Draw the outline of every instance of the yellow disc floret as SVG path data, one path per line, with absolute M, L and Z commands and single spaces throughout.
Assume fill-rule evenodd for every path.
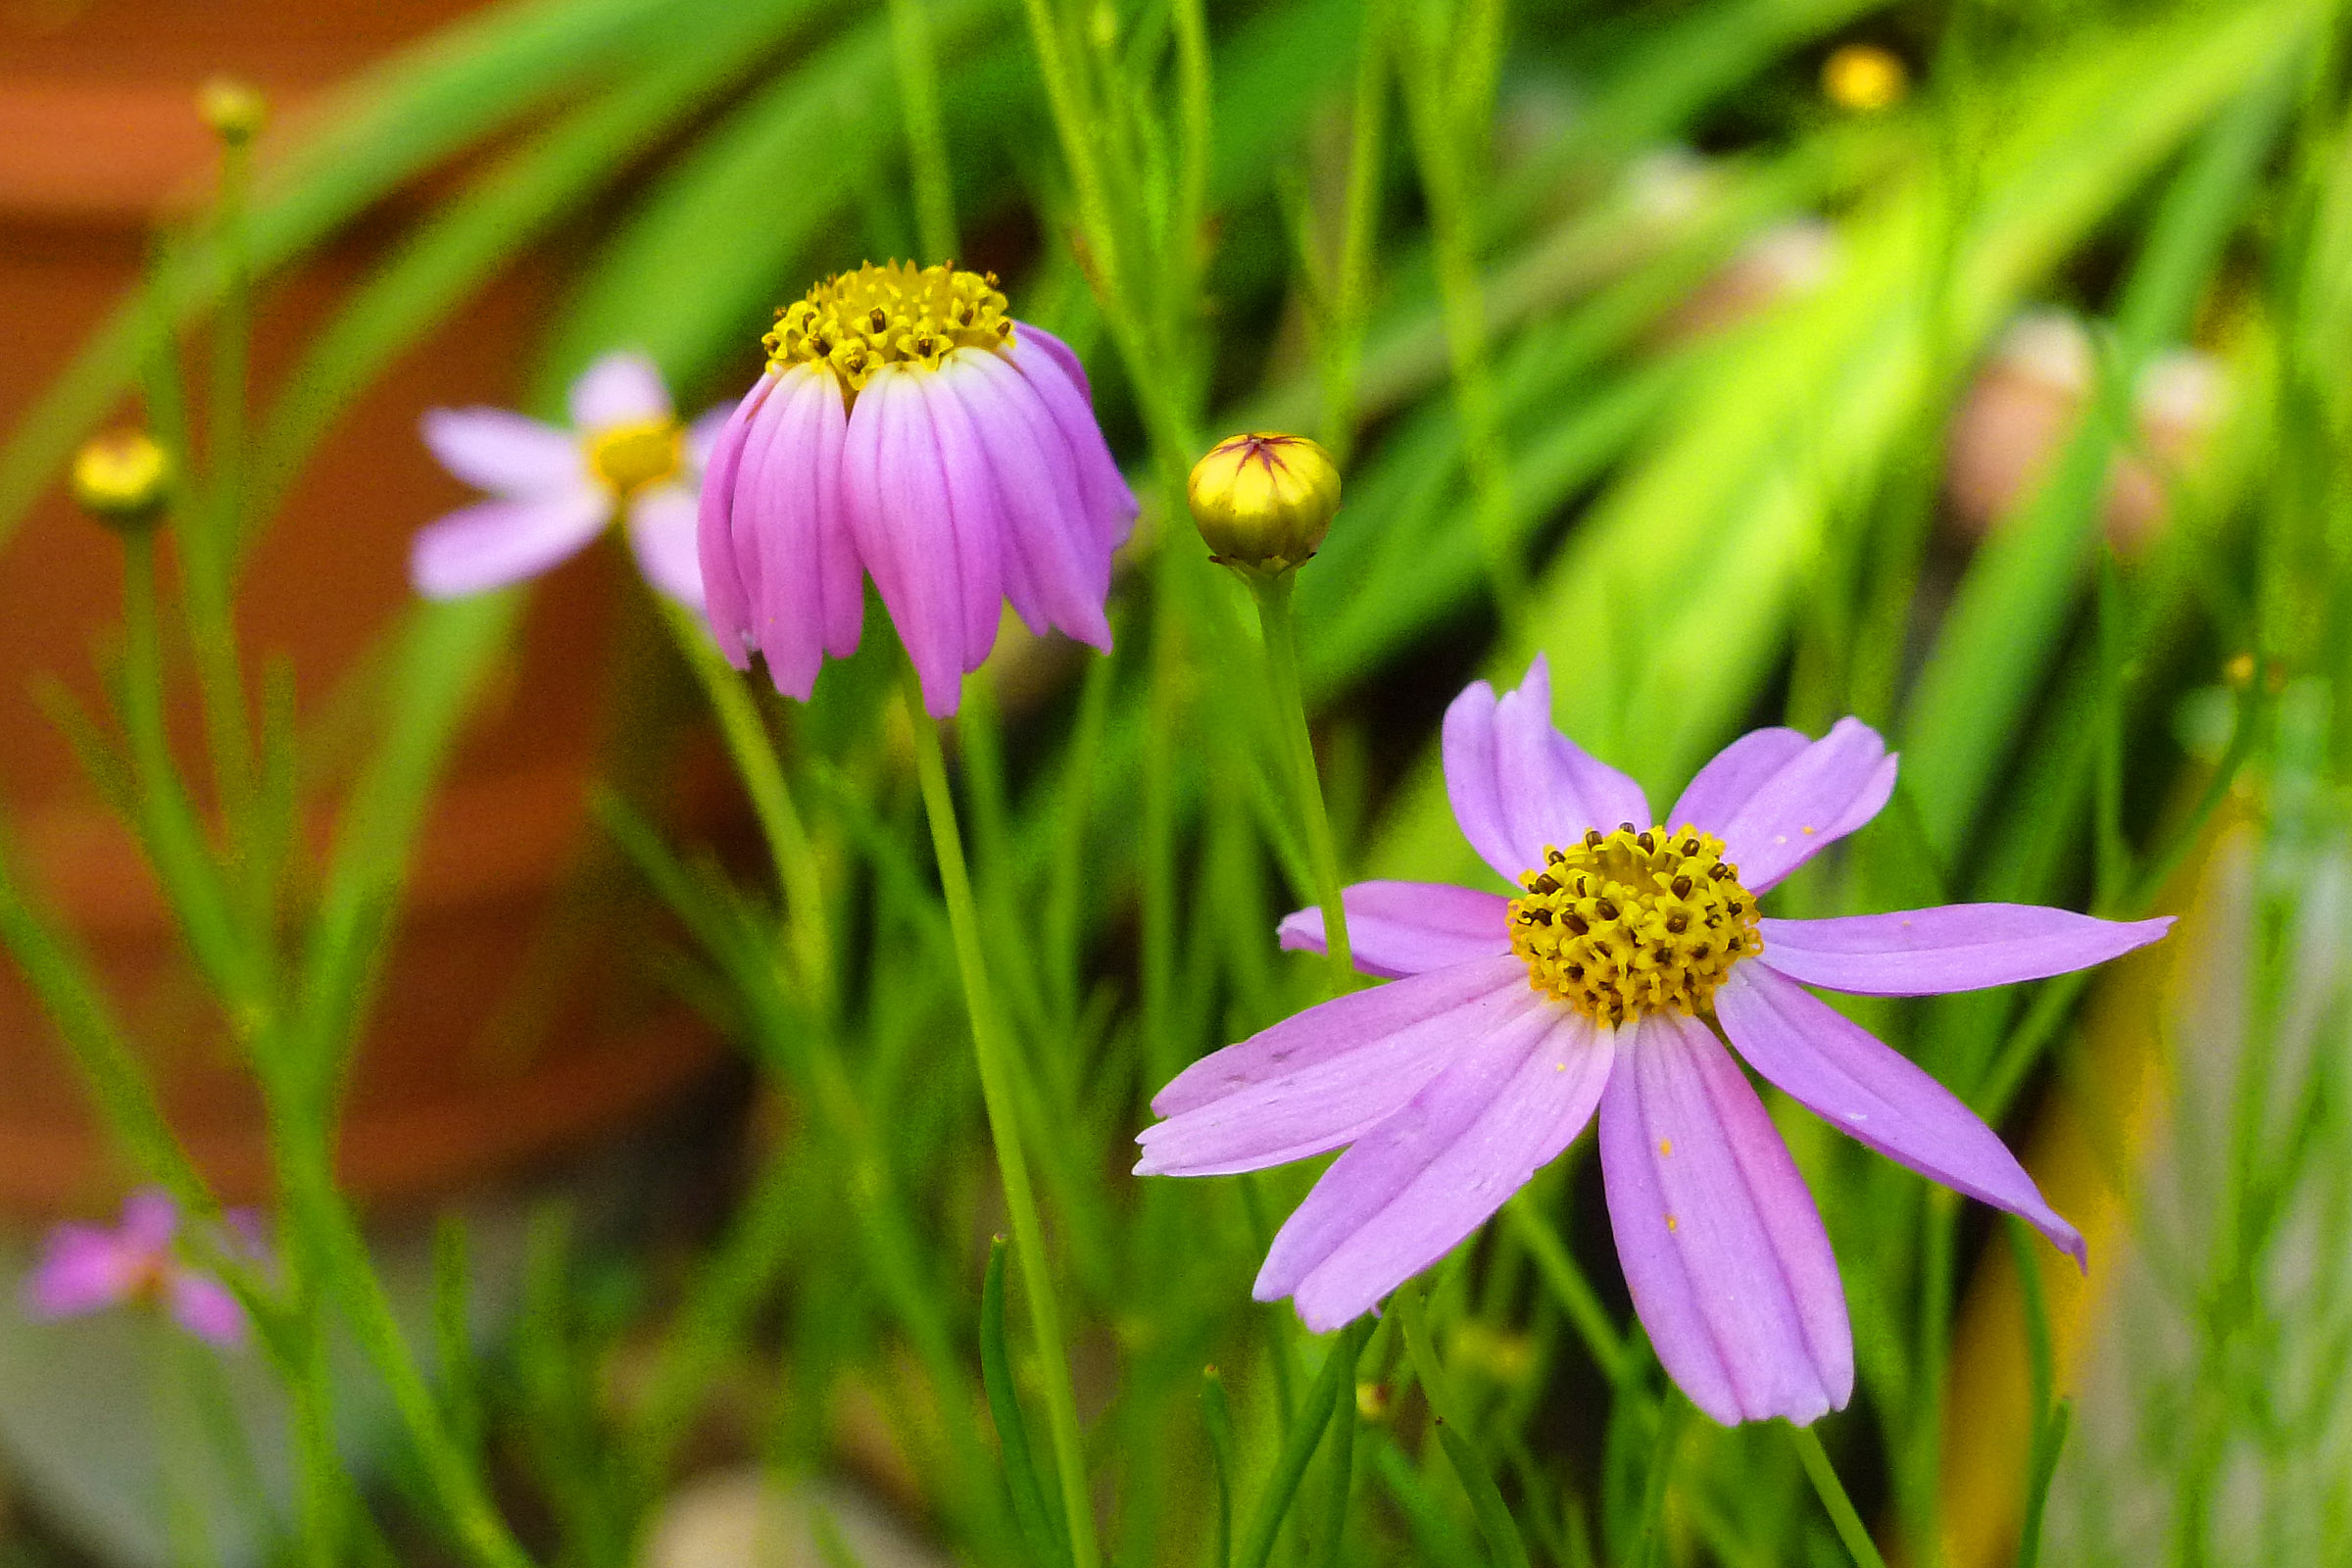
M 776 324 L 763 338 L 771 368 L 781 370 L 802 363 L 828 366 L 848 395 L 854 396 L 886 364 L 911 364 L 935 370 L 945 356 L 959 348 L 1007 349 L 1014 342 L 1014 325 L 995 274 L 958 271 L 950 263 L 923 268 L 897 262 L 877 266 L 870 263 L 818 283 L 801 300 L 779 312 Z
M 1547 846 L 1545 863 L 1520 875 L 1525 894 L 1509 903 L 1511 947 L 1527 963 L 1534 988 L 1575 1006 L 1598 1023 L 1617 1027 L 1657 1009 L 1702 1015 L 1734 963 L 1762 952 L 1754 898 L 1742 887 L 1720 840 L 1687 825 L 1670 835 L 1662 825 L 1639 831 L 1630 822 L 1605 835 L 1594 829 L 1567 851 Z
M 682 464 L 684 429 L 675 418 L 661 416 L 611 426 L 592 434 L 586 441 L 588 466 L 596 479 L 623 501 L 642 489 L 675 476 Z

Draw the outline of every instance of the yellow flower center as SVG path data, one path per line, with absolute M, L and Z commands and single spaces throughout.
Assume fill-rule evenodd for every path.
M 594 477 L 622 501 L 644 488 L 675 476 L 683 461 L 683 427 L 672 417 L 663 416 L 610 426 L 587 440 L 587 460 Z
M 956 270 L 951 263 L 922 268 L 897 261 L 879 266 L 869 264 L 815 284 L 802 300 L 778 312 L 776 325 L 763 338 L 770 368 L 781 370 L 802 363 L 827 366 L 851 398 L 886 364 L 911 364 L 935 370 L 944 357 L 959 347 L 1005 349 L 1014 342 L 1014 327 L 995 274 Z
M 1637 831 L 1630 822 L 1605 836 L 1595 829 L 1567 851 L 1547 846 L 1545 864 L 1520 875 L 1524 896 L 1510 901 L 1508 922 L 1513 951 L 1526 961 L 1534 989 L 1577 1007 L 1597 1023 L 1616 1027 L 1656 1009 L 1703 1014 L 1734 963 L 1762 952 L 1754 898 L 1741 886 L 1720 840 L 1687 825 L 1671 835 L 1662 826 Z

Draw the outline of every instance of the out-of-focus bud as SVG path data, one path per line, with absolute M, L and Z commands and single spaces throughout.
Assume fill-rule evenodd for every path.
M 1901 59 L 1885 47 L 1864 43 L 1849 43 L 1835 50 L 1824 62 L 1821 83 L 1825 95 L 1837 106 L 1855 113 L 1875 113 L 1890 107 L 1904 98 L 1908 87 L 1908 71 Z
M 1289 434 L 1258 432 L 1236 435 L 1218 444 L 1194 467 L 1188 483 L 1188 502 L 1198 527 L 1217 561 L 1249 575 L 1274 576 L 1294 569 L 1315 554 L 1342 500 L 1340 476 L 1328 453 L 1314 440 Z
M 1355 1404 L 1359 1419 L 1369 1423 L 1384 1423 L 1392 1412 L 1392 1396 L 1388 1385 L 1379 1382 L 1359 1381 L 1355 1389 Z
M 200 115 L 210 128 L 224 141 L 234 144 L 250 143 L 260 132 L 267 122 L 267 102 L 259 91 L 247 83 L 225 76 L 216 76 L 206 81 L 198 91 L 197 104 Z
M 170 473 L 169 458 L 161 447 L 143 431 L 125 430 L 95 436 L 77 451 L 71 469 L 71 488 L 76 502 L 94 516 L 116 528 L 134 529 L 150 526 L 161 512 Z

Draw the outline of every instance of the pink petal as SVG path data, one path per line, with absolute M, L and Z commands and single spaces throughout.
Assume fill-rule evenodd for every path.
M 592 363 L 574 382 L 569 393 L 569 409 L 574 427 L 586 436 L 612 426 L 671 416 L 673 406 L 659 368 L 644 354 L 624 351 L 605 355 Z
M 1302 1011 L 1241 1043 L 1229 1046 L 1190 1065 L 1152 1101 L 1155 1113 L 1171 1118 L 1321 1061 L 1346 1054 L 1441 1016 L 1500 1005 L 1500 999 L 1531 991 L 1524 965 L 1515 956 L 1450 967 L 1337 998 Z
M 1085 377 L 1073 353 L 1057 339 L 1039 329 L 1017 321 L 1015 343 L 1008 360 L 1032 386 L 1062 435 L 1078 474 L 1081 511 L 1101 551 L 1114 551 L 1125 543 L 1139 511 L 1138 503 L 1119 471 L 1095 418 Z
M 1359 972 L 1396 978 L 1508 953 L 1507 898 L 1452 885 L 1397 881 L 1369 881 L 1345 888 L 1342 894 L 1353 965 Z M 1312 906 L 1286 916 L 1278 928 L 1279 945 L 1287 951 L 1326 952 L 1323 909 Z
M 1742 1056 L 1765 1078 L 1856 1140 L 1931 1179 L 2026 1219 L 2082 1264 L 2087 1258 L 2082 1235 L 2047 1205 L 2034 1183 L 1995 1133 L 1928 1073 L 1791 982 L 1759 963 L 1740 964 L 1717 993 L 1716 1006 L 1723 1028 Z
M 777 383 L 775 377 L 763 374 L 728 415 L 715 439 L 703 472 L 698 505 L 698 560 L 706 591 L 708 619 L 720 650 L 737 669 L 749 668 L 749 649 L 756 645 L 751 595 L 746 581 L 757 583 L 757 574 L 747 574 L 735 544 L 732 516 L 741 478 L 742 461 L 755 418 Z
M 682 485 L 672 482 L 652 487 L 638 494 L 631 502 L 628 518 L 628 539 L 643 574 L 654 587 L 698 612 L 704 610 L 705 593 L 699 556 L 697 496 Z
M 1279 1232 L 1252 1290 L 1261 1301 L 1291 1295 L 1301 1319 L 1315 1332 L 1329 1331 L 1371 1309 L 1397 1285 L 1446 1256 L 1573 1140 L 1590 1118 L 1610 1072 L 1612 1045 L 1582 1015 L 1554 1004 L 1521 1014 L 1478 1041 L 1463 1041 L 1453 1060 L 1403 1108 L 1348 1149 Z
M 858 552 L 873 578 L 920 680 L 925 708 L 934 717 L 952 715 L 959 702 L 966 646 L 966 606 L 984 600 L 994 611 L 1001 580 L 992 560 L 971 558 L 958 534 L 946 474 L 920 377 L 930 372 L 888 365 L 862 389 L 849 420 L 843 463 L 843 500 Z
M 917 392 L 930 434 L 930 444 L 946 493 L 962 595 L 962 668 L 975 669 L 985 662 L 999 633 L 1007 576 L 1016 562 L 995 466 L 998 454 L 985 444 L 969 411 L 953 386 L 949 368 L 933 371 L 906 370 L 896 377 Z
M 126 1298 L 139 1274 L 143 1254 L 126 1245 L 113 1232 L 86 1224 L 63 1224 L 50 1231 L 42 1257 L 25 1281 L 25 1307 L 28 1314 L 41 1320 L 79 1315 L 114 1306 Z
M 489 501 L 454 512 L 421 529 L 412 545 L 411 575 L 416 589 L 428 599 L 448 599 L 500 588 L 533 577 L 573 555 L 591 541 L 612 516 L 612 499 L 603 490 L 588 487 L 529 501 Z
M 738 466 L 730 525 L 733 553 L 752 604 L 753 627 L 747 643 L 762 650 L 777 689 L 804 701 L 810 695 L 825 653 L 840 655 L 856 648 L 862 615 L 862 584 L 858 552 L 850 541 L 843 499 L 844 466 L 850 424 L 831 372 L 802 366 L 776 378 L 773 392 L 756 415 Z
M 121 1212 L 119 1236 L 125 1247 L 160 1256 L 170 1246 L 179 1228 L 179 1206 L 167 1191 L 159 1187 L 149 1186 L 135 1189 L 125 1197 Z
M 1838 721 L 1824 739 L 1791 751 L 1784 732 L 1774 731 L 1771 743 L 1737 741 L 1704 769 L 1679 804 L 1670 828 L 1690 822 L 1721 838 L 1743 885 L 1758 895 L 1767 891 L 1826 846 L 1864 825 L 1884 807 L 1893 788 L 1897 761 L 1872 728 L 1849 716 Z M 1709 808 L 1684 811 L 1697 794 Z M 1743 788 L 1744 799 L 1734 799 L 1733 786 Z M 1730 805 L 1728 814 L 1718 814 L 1721 803 Z
M 1763 962 L 1793 979 L 1846 993 L 1876 996 L 1938 995 L 2038 979 L 2092 966 L 2158 940 L 2172 925 L 2170 916 L 2134 922 L 2108 921 L 2054 907 L 1983 903 L 1815 920 L 1762 919 Z
M 1518 690 L 1497 699 L 1488 682 L 1473 682 L 1447 708 L 1443 730 L 1444 763 L 1449 799 L 1464 835 L 1493 868 L 1509 881 L 1544 862 L 1545 847 L 1571 843 L 1595 826 L 1605 832 L 1629 822 L 1641 828 L 1653 825 L 1644 794 L 1629 776 L 1591 758 L 1554 727 L 1547 661 L 1538 655 Z
M 1107 653 L 1111 635 L 1103 609 L 1110 583 L 1111 553 L 1099 544 L 1083 511 L 1080 471 L 1067 443 L 1030 383 L 996 353 L 964 349 L 952 356 L 939 372 L 940 386 L 958 400 L 981 446 L 1002 501 L 1006 594 L 1031 629 L 1042 633 L 1049 625 Z
M 179 1267 L 171 1274 L 169 1289 L 172 1315 L 187 1332 L 215 1346 L 226 1348 L 242 1344 L 247 1329 L 243 1307 L 225 1287 L 201 1273 Z
M 1493 989 L 1460 1006 L 1435 1014 L 1385 1035 L 1358 1037 L 1350 1050 L 1303 1061 L 1148 1128 L 1137 1139 L 1145 1151 L 1134 1171 L 1140 1175 L 1210 1176 L 1264 1168 L 1318 1154 L 1353 1141 L 1395 1115 L 1443 1068 L 1484 1037 L 1509 1030 L 1528 1014 L 1549 1009 L 1546 1000 L 1524 984 Z
M 1810 1194 L 1755 1092 L 1706 1025 L 1684 1014 L 1651 1012 L 1631 1025 L 1599 1108 L 1599 1143 L 1606 1198 L 1619 1257 L 1638 1312 L 1667 1371 L 1693 1402 L 1722 1424 L 1781 1417 L 1802 1425 L 1847 1403 L 1853 1377 L 1851 1336 L 1836 1262 Z
M 507 498 L 524 498 L 572 490 L 589 481 L 581 444 L 573 434 L 513 412 L 483 407 L 427 410 L 419 422 L 423 440 L 440 464 L 455 476 L 485 491 Z
M 1691 824 L 1712 832 L 1711 824 L 1729 822 L 1764 783 L 1801 755 L 1813 743 L 1801 731 L 1783 726 L 1755 729 L 1738 738 L 1709 760 L 1691 780 L 1661 824 L 1672 830 Z

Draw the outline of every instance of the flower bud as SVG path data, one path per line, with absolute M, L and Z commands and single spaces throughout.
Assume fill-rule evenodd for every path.
M 1272 576 L 1294 569 L 1315 554 L 1341 502 L 1341 480 L 1329 454 L 1312 439 L 1280 433 L 1246 433 L 1222 441 L 1195 466 L 1188 483 L 1188 502 L 1199 529 L 1217 561 L 1247 574 Z
M 1871 114 L 1890 107 L 1904 98 L 1908 88 L 1908 72 L 1901 58 L 1885 48 L 1865 43 L 1852 43 L 1838 48 L 1825 61 L 1821 77 L 1825 95 L 1838 107 L 1856 113 Z
M 200 115 L 210 128 L 224 141 L 233 144 L 247 144 L 258 135 L 267 121 L 267 103 L 260 92 L 248 84 L 228 76 L 216 76 L 206 81 L 198 90 L 197 105 Z
M 128 529 L 146 527 L 160 514 L 171 467 L 166 452 L 143 431 L 123 430 L 93 437 L 78 450 L 72 465 L 71 485 L 75 502 L 110 526 Z

